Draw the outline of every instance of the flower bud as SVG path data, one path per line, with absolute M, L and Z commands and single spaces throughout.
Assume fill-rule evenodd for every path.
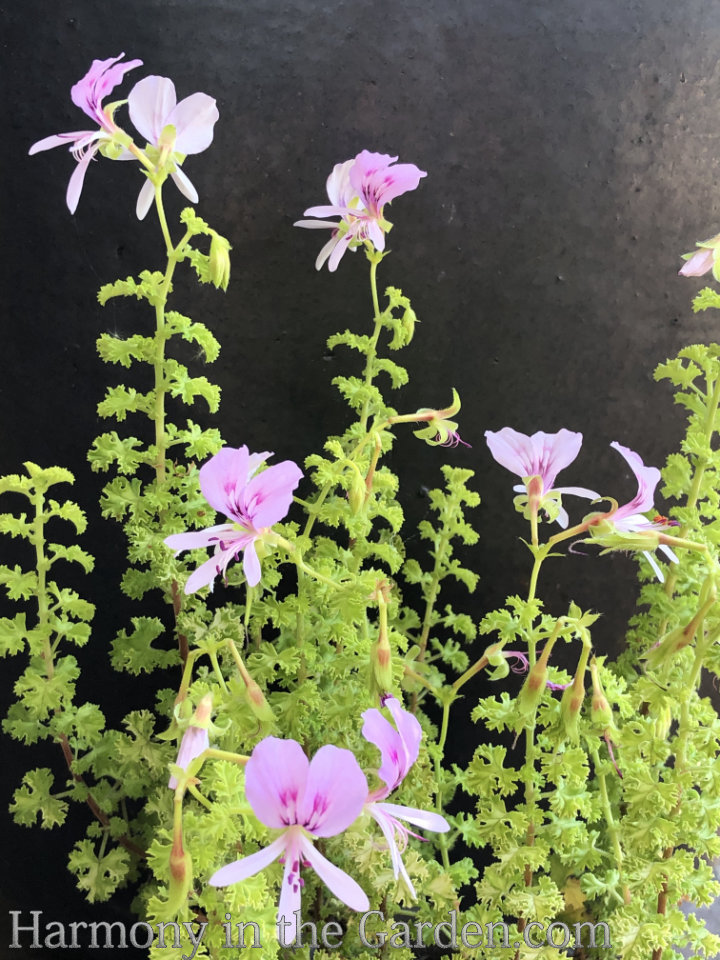
M 192 886 L 193 878 L 193 871 L 192 860 L 189 853 L 184 851 L 182 837 L 177 837 L 173 843 L 170 856 L 169 867 L 168 901 L 165 908 L 170 916 L 175 915 L 183 909 Z
M 261 722 L 274 722 L 275 718 L 274 714 L 263 693 L 257 682 L 251 678 L 246 686 L 246 691 L 249 705 L 251 710 L 257 719 Z
M 230 277 L 230 263 L 229 252 L 231 247 L 228 241 L 223 237 L 213 231 L 212 234 L 209 257 L 209 271 L 210 279 L 216 288 L 221 288 L 226 292 Z
M 590 665 L 592 680 L 591 718 L 593 722 L 599 726 L 605 731 L 610 728 L 614 728 L 613 711 L 607 699 L 599 676 L 598 663 L 594 657 Z
M 392 658 L 391 649 L 387 640 L 384 643 L 379 640 L 373 649 L 371 657 L 372 676 L 371 680 L 375 688 L 382 693 L 386 693 L 393 689 L 393 681 Z
M 407 307 L 404 312 L 402 320 L 402 327 L 405 338 L 405 344 L 407 345 L 411 342 L 414 335 L 415 325 L 417 322 L 417 318 L 415 312 L 411 307 Z
M 579 738 L 578 722 L 585 696 L 584 677 L 578 671 L 573 682 L 564 690 L 561 700 L 561 717 L 564 730 L 566 735 L 573 743 L 577 743 Z

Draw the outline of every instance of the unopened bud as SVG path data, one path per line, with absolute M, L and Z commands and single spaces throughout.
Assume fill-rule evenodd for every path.
M 181 836 L 174 841 L 170 856 L 169 869 L 168 901 L 164 908 L 170 916 L 175 915 L 183 909 L 186 903 L 188 895 L 192 887 L 193 877 L 193 869 L 192 860 L 189 853 L 184 850 Z
M 213 232 L 211 241 L 209 257 L 209 269 L 210 279 L 216 288 L 221 288 L 226 291 L 229 283 L 230 275 L 230 263 L 229 252 L 231 247 L 228 241 L 217 233 Z
M 371 688 L 381 694 L 385 694 L 393 688 L 392 656 L 390 647 L 386 640 L 383 644 L 380 640 L 373 648 L 371 656 Z
M 578 674 L 573 682 L 564 690 L 561 700 L 561 716 L 564 730 L 566 735 L 572 742 L 577 743 L 579 738 L 578 723 L 585 696 L 585 688 L 583 678 Z
M 409 344 L 413 337 L 417 318 L 414 311 L 411 307 L 407 307 L 404 312 L 402 320 L 402 328 L 405 335 L 405 343 Z
M 275 716 L 260 687 L 254 680 L 250 679 L 246 687 L 247 696 L 249 705 L 253 713 L 260 722 L 275 722 Z
M 598 662 L 594 657 L 590 665 L 592 681 L 591 720 L 604 730 L 614 727 L 614 723 L 612 709 L 605 694 L 599 675 Z

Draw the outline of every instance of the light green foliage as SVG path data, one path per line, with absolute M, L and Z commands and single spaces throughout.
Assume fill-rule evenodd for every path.
M 657 369 L 688 413 L 688 434 L 663 471 L 664 495 L 673 500 L 667 534 L 691 542 L 658 585 L 640 565 L 641 591 L 625 654 L 617 664 L 593 655 L 591 631 L 599 614 L 570 603 L 560 617 L 535 594 L 543 561 L 566 545 L 563 533 L 540 544 L 530 495 L 523 498 L 533 564 L 527 596 L 513 595 L 496 611 L 457 610 L 448 602 L 447 585 L 475 593 L 479 577 L 468 563 L 478 536 L 470 518 L 481 500 L 470 485 L 474 472 L 438 460 L 444 483 L 432 491 L 417 536 L 403 540 L 404 512 L 390 458 L 397 429 L 440 444 L 454 436 L 458 395 L 448 409 L 398 413 L 385 399 L 388 389 L 400 398 L 409 372 L 389 356 L 411 343 L 417 320 L 408 298 L 392 286 L 379 298 L 376 272 L 383 259 L 368 242 L 373 327 L 330 336 L 327 347 L 349 356 L 349 372 L 332 380 L 351 411 L 348 425 L 305 459 L 306 477 L 290 515 L 261 542 L 261 584 L 249 588 L 240 563 L 231 564 L 214 600 L 183 593 L 188 575 L 207 555 L 192 551 L 177 559 L 163 542 L 169 534 L 212 526 L 217 518 L 198 490 L 198 468 L 223 445 L 219 429 L 174 415 L 199 400 L 201 417 L 218 410 L 220 389 L 195 368 L 218 358 L 219 343 L 208 327 L 168 307 L 176 268 L 187 263 L 202 283 L 227 288 L 230 244 L 189 208 L 180 215 L 183 236 L 174 244 L 158 197 L 167 266 L 103 286 L 98 298 L 134 297 L 155 321 L 155 334 L 101 335 L 96 346 L 104 362 L 137 375 L 133 386 L 113 382 L 97 410 L 116 423 L 94 441 L 88 456 L 92 471 L 110 474 L 101 496 L 102 515 L 123 525 L 129 563 L 119 587 L 138 609 L 110 644 L 111 665 L 132 677 L 153 674 L 159 681 L 156 703 L 132 703 L 120 729 L 108 729 L 99 706 L 74 700 L 93 609 L 58 574 L 65 564 L 89 576 L 94 562 L 75 540 L 87 525 L 81 508 L 46 496 L 52 484 L 73 481 L 68 471 L 26 464 L 27 475 L 0 479 L 9 507 L 0 517 L 0 532 L 35 547 L 35 566 L 14 562 L 0 566 L 0 583 L 18 611 L 0 621 L 0 655 L 27 655 L 3 729 L 28 745 L 46 737 L 59 745 L 67 771 L 64 785 L 47 767 L 28 771 L 10 808 L 18 824 L 63 824 L 72 801 L 86 805 L 92 822 L 70 853 L 70 869 L 89 900 L 105 900 L 124 883 L 138 884 L 136 906 L 148 924 L 178 923 L 149 959 L 180 960 L 192 950 L 184 923 L 208 922 L 198 957 L 224 956 L 226 915 L 260 924 L 263 958 L 281 956 L 274 934 L 281 863 L 223 890 L 207 883 L 218 867 L 263 849 L 278 835 L 257 818 L 245 794 L 244 760 L 265 735 L 297 739 L 309 756 L 329 742 L 352 750 L 376 790 L 380 751 L 362 737 L 363 713 L 392 693 L 415 714 L 424 732 L 417 760 L 387 800 L 446 816 L 450 833 L 409 839 L 402 855 L 418 899 L 397 879 L 377 825 L 366 810 L 342 836 L 316 839 L 318 850 L 355 878 L 387 920 L 416 918 L 436 924 L 458 907 L 462 921 L 507 922 L 517 958 L 559 956 L 557 948 L 522 945 L 522 932 L 530 922 L 608 922 L 614 954 L 628 960 L 670 960 L 675 946 L 708 956 L 719 946 L 696 919 L 680 913 L 681 898 L 709 904 L 719 891 L 709 861 L 720 854 L 720 719 L 698 690 L 705 671 L 720 676 L 718 590 L 720 530 L 720 346 L 690 347 Z M 357 919 L 308 868 L 304 870 L 303 915 L 317 924 L 340 919 L 345 928 L 343 959 L 368 956 L 357 935 Z M 445 755 L 460 699 L 470 703 L 479 735 L 469 763 L 449 765 Z M 190 726 L 207 729 L 211 750 L 180 768 L 177 747 Z M 482 873 L 457 849 L 457 840 L 491 857 Z M 189 367 L 169 354 L 186 343 L 197 352 Z M 389 947 L 396 958 L 413 955 L 399 933 Z M 694 308 L 720 306 L 718 294 L 705 289 Z M 75 526 L 71 543 L 55 532 L 62 520 Z M 506 957 L 507 948 L 484 946 L 483 957 Z M 477 676 L 494 685 L 480 698 Z M 163 598 L 167 610 L 139 605 Z M 525 657 L 527 670 L 510 671 Z

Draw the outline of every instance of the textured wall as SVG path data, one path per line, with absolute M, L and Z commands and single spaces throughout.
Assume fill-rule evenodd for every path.
M 585 433 L 584 452 L 562 479 L 629 499 L 633 478 L 607 444 L 616 438 L 658 465 L 678 441 L 683 422 L 665 386 L 652 383 L 652 368 L 685 343 L 714 337 L 715 317 L 691 314 L 689 299 L 699 283 L 677 279 L 678 255 L 720 228 L 720 207 L 714 189 L 717 170 L 720 32 L 712 6 L 695 0 L 606 0 L 601 4 L 567 0 L 363 0 L 125 1 L 119 4 L 28 0 L 3 7 L 2 82 L 6 115 L 0 146 L 4 184 L 0 286 L 3 296 L 0 470 L 17 471 L 24 459 L 67 465 L 78 475 L 77 498 L 92 512 L 101 481 L 85 468 L 85 451 L 101 427 L 93 410 L 110 372 L 94 355 L 93 339 L 105 329 L 135 333 L 148 318 L 134 302 L 97 307 L 99 284 L 161 263 L 158 231 L 151 217 L 139 226 L 133 214 L 140 177 L 132 164 L 93 163 L 76 216 L 69 216 L 63 200 L 73 161 L 60 150 L 28 158 L 28 146 L 45 135 L 86 126 L 68 93 L 93 60 L 125 53 L 145 60 L 143 71 L 173 77 L 180 98 L 199 89 L 217 97 L 221 117 L 211 151 L 188 160 L 185 168 L 200 192 L 199 212 L 233 243 L 233 278 L 228 295 L 178 285 L 182 308 L 216 329 L 224 350 L 211 375 L 224 387 L 220 420 L 226 441 L 302 460 L 344 416 L 328 380 L 346 357 L 325 355 L 324 339 L 338 328 L 361 326 L 371 307 L 362 256 L 346 257 L 336 275 L 316 274 L 312 264 L 323 235 L 291 228 L 306 206 L 324 201 L 324 180 L 333 164 L 365 148 L 392 153 L 429 171 L 418 191 L 393 205 L 392 257 L 383 264 L 381 281 L 402 287 L 423 322 L 403 360 L 412 377 L 401 404 L 404 409 L 445 404 L 454 385 L 462 396 L 461 432 L 473 449 L 431 450 L 407 435 L 396 447 L 393 465 L 405 482 L 409 523 L 425 514 L 423 487 L 434 486 L 442 461 L 477 468 L 483 540 L 474 553 L 483 581 L 469 609 L 479 615 L 524 586 L 529 566 L 511 503 L 510 476 L 488 458 L 482 431 L 510 425 L 527 432 L 565 426 Z M 543 571 L 551 608 L 560 613 L 570 597 L 604 611 L 595 636 L 598 649 L 616 649 L 634 598 L 633 563 L 623 558 L 579 559 Z M 0 889 L 11 902 L 72 918 L 85 916 L 71 890 L 59 895 L 48 881 L 68 883 L 58 861 L 70 831 L 50 838 L 12 826 L 5 837 L 9 861 L 26 860 L 0 878 Z M 90 697 L 103 682 L 123 691 L 105 664 L 105 647 L 129 612 L 115 606 L 120 531 L 101 524 L 94 544 L 107 572 L 82 588 L 100 607 Z M 464 727 L 455 736 L 458 759 L 470 752 L 472 731 Z M 27 760 L 16 744 L 4 742 L 8 768 Z M 39 748 L 30 764 L 54 764 L 54 754 Z M 3 806 L 18 777 L 3 777 Z M 170 216 L 183 206 L 168 189 Z

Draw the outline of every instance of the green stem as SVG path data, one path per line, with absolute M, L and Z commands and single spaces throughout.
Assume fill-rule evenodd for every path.
M 365 386 L 370 387 L 374 374 L 374 364 L 376 357 L 378 339 L 381 331 L 379 302 L 377 290 L 377 268 L 380 258 L 373 253 L 370 257 L 370 281 L 374 315 L 374 330 L 368 350 L 365 371 Z M 367 425 L 370 401 L 366 398 L 360 420 L 361 429 L 364 434 L 367 430 Z
M 596 778 L 598 782 L 602 807 L 613 848 L 617 868 L 621 879 L 623 872 L 623 857 L 618 828 L 614 818 L 608 794 L 605 770 L 600 760 L 598 748 L 594 747 L 591 753 L 595 771 Z
M 449 714 L 452 700 L 448 699 L 444 702 L 440 736 L 438 742 L 438 750 L 434 758 L 434 768 L 436 784 L 436 811 L 441 817 L 443 814 L 443 800 L 441 783 L 443 778 L 442 763 L 449 726 Z M 443 866 L 447 872 L 450 868 L 449 854 L 447 838 L 444 833 L 439 833 L 438 838 Z

